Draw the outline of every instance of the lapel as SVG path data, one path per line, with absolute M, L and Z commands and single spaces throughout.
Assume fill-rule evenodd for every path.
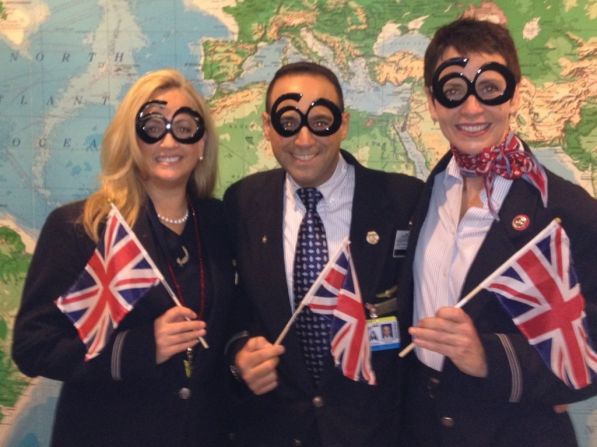
M 499 213 L 500 220 L 493 223 L 470 268 L 464 283 L 461 295 L 463 297 L 505 262 L 518 250 L 549 223 L 550 218 L 543 205 L 540 195 L 536 189 L 524 180 L 518 179 L 513 182 Z M 513 222 L 519 216 L 526 216 L 531 224 L 524 230 L 517 229 Z M 482 299 L 476 306 L 474 298 L 466 308 L 468 313 L 474 316 L 480 312 L 482 305 Z
M 371 171 L 359 164 L 351 154 L 342 150 L 342 155 L 348 163 L 354 166 L 355 172 L 355 184 L 350 231 L 351 251 L 364 302 L 371 301 L 375 294 L 381 291 L 376 289 L 382 282 L 380 277 L 384 272 L 384 265 L 387 261 L 387 253 L 391 253 L 394 242 L 396 222 L 389 216 L 392 205 L 387 199 L 387 193 L 379 183 L 379 176 L 371 174 Z M 367 235 L 376 233 L 379 238 L 378 242 L 374 244 L 367 242 Z
M 248 244 L 255 248 L 251 251 L 257 255 L 251 262 L 256 262 L 255 267 L 251 269 L 259 275 L 263 275 L 262 281 L 264 288 L 262 293 L 255 294 L 254 299 L 260 316 L 267 330 L 271 343 L 276 339 L 281 332 L 291 316 L 290 300 L 285 271 L 283 233 L 284 189 L 285 175 L 283 170 L 277 169 L 265 175 L 264 180 L 258 187 L 254 196 L 253 209 L 244 214 L 250 221 L 246 223 L 249 229 L 249 239 Z M 302 352 L 297 334 L 293 324 L 282 344 L 287 348 L 279 367 L 284 370 L 284 375 L 297 381 L 298 386 L 311 391 L 313 387 L 312 381 L 306 369 Z

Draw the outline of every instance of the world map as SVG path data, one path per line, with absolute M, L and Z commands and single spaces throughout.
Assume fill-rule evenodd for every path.
M 504 23 L 510 28 L 518 49 L 523 75 L 521 109 L 511 124 L 548 168 L 587 189 L 594 197 L 597 192 L 597 0 L 504 0 L 500 1 L 384 0 L 177 0 L 166 2 L 144 0 L 0 0 L 0 445 L 11 447 L 49 446 L 52 415 L 60 384 L 43 379 L 30 379 L 20 374 L 10 359 L 11 334 L 22 286 L 37 236 L 49 212 L 57 206 L 86 196 L 97 187 L 101 137 L 125 92 L 142 73 L 164 67 L 178 68 L 203 93 L 214 113 L 220 138 L 220 176 L 216 192 L 219 197 L 230 183 L 250 173 L 277 166 L 270 149 L 262 134 L 261 116 L 267 83 L 282 64 L 303 59 L 319 61 L 336 72 L 341 80 L 350 117 L 350 133 L 343 146 L 369 167 L 403 172 L 425 178 L 435 162 L 447 149 L 445 140 L 427 112 L 422 80 L 424 51 L 436 28 L 464 14 Z M 597 445 L 597 399 L 575 404 L 571 411 L 581 446 Z

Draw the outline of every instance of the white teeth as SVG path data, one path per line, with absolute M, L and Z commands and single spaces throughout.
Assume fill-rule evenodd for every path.
M 302 161 L 306 161 L 311 159 L 315 157 L 315 154 L 293 154 L 293 157 L 297 159 Z
M 174 163 L 180 160 L 182 158 L 179 156 L 158 156 L 156 159 L 157 162 L 162 163 Z
M 458 127 L 463 130 L 467 132 L 476 132 L 484 130 L 490 125 L 486 124 L 478 124 L 476 125 L 459 125 Z

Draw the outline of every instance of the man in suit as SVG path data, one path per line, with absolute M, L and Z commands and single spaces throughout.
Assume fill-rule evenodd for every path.
M 319 367 L 314 367 L 306 346 L 316 337 L 293 325 L 281 346 L 272 344 L 286 324 L 296 306 L 296 286 L 293 276 L 296 249 L 300 247 L 299 234 L 307 210 L 301 199 L 301 190 L 317 190 L 321 197 L 314 211 L 325 227 L 325 244 L 330 257 L 348 236 L 370 328 L 379 316 L 396 324 L 400 318 L 395 290 L 397 274 L 404 254 L 411 215 L 418 197 L 422 182 L 406 175 L 386 173 L 365 168 L 339 147 L 349 131 L 349 114 L 344 111 L 343 96 L 337 77 L 327 68 L 310 62 L 298 62 L 281 67 L 268 87 L 263 121 L 264 134 L 282 168 L 252 175 L 231 186 L 224 198 L 235 234 L 239 280 L 244 294 L 236 313 L 242 331 L 228 344 L 232 367 L 246 393 L 238 404 L 239 440 L 242 446 L 307 446 L 311 447 L 396 446 L 398 441 L 401 371 L 396 349 L 380 349 L 372 352 L 372 366 L 378 379 L 375 386 L 348 379 L 334 366 L 327 339 Z

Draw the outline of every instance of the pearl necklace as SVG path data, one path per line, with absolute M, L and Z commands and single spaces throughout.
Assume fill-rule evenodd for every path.
M 188 219 L 189 215 L 189 212 L 188 207 L 185 213 L 182 217 L 178 218 L 170 218 L 163 216 L 158 213 L 157 214 L 158 219 L 163 222 L 168 224 L 172 224 L 176 225 L 185 223 Z

